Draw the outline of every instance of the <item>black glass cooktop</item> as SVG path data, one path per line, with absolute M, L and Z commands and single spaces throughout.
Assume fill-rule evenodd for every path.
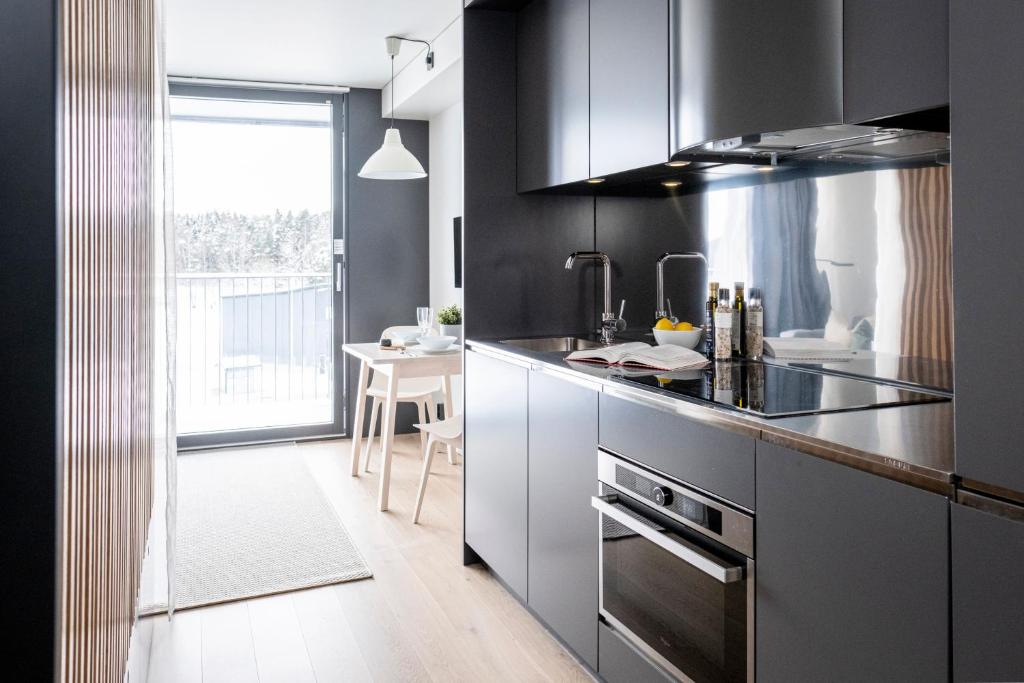
M 657 372 L 623 369 L 614 378 L 625 383 L 651 387 L 679 397 L 718 405 L 768 418 L 857 410 L 879 407 L 946 401 L 948 397 L 841 376 L 820 374 L 815 372 L 751 361 L 738 361 L 710 364 L 706 369 L 671 372 Z

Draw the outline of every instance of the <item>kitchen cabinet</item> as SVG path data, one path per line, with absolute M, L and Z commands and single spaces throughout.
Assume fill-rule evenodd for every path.
M 1024 337 L 1024 317 L 1008 313 L 1007 302 L 1024 288 L 1024 271 L 1020 266 L 1020 254 L 1024 252 L 1024 232 L 1020 228 L 1020 216 L 1024 214 L 1024 169 L 1020 156 L 1021 104 L 1024 99 L 1024 42 L 1024 3 L 1017 0 L 952 0 L 950 20 L 950 65 L 952 186 L 954 335 L 956 342 L 954 373 L 956 396 L 955 426 L 956 472 L 969 483 L 978 482 L 1024 493 L 1024 459 L 1018 456 L 1024 433 L 1017 398 L 1024 367 L 1019 341 Z
M 590 0 L 590 175 L 596 177 L 666 162 L 668 158 L 668 0 L 635 0 L 625 3 L 620 0 Z
M 843 0 L 843 63 L 844 121 L 854 123 L 947 105 L 949 100 L 949 0 Z
M 556 635 L 593 669 L 597 669 L 597 636 L 599 548 L 598 525 L 599 515 L 591 505 L 591 497 L 597 493 L 598 390 L 540 371 L 532 371 L 529 376 L 529 453 L 528 604 Z
M 949 503 L 947 498 L 828 461 L 759 441 L 757 451 L 756 582 L 756 664 L 758 681 L 856 680 L 940 681 L 948 679 L 949 601 Z
M 600 443 L 602 447 L 729 501 L 752 510 L 755 506 L 755 441 L 752 437 L 699 423 L 673 413 L 603 393 L 600 398 Z
M 582 180 L 589 177 L 589 0 L 535 0 L 518 13 L 516 38 L 517 185 L 519 193 Z
M 670 683 L 673 679 L 651 662 L 631 644 L 605 624 L 600 622 L 599 627 L 600 660 L 598 674 L 607 683 Z
M 527 594 L 527 435 L 528 367 L 507 362 L 471 351 L 466 353 L 464 385 L 465 401 L 465 516 L 464 531 L 466 544 L 516 593 L 525 601 Z
M 953 681 L 995 681 L 1024 680 L 1024 579 L 1024 514 L 1019 507 L 1016 519 L 957 504 L 952 506 L 951 521 L 952 555 L 952 599 Z

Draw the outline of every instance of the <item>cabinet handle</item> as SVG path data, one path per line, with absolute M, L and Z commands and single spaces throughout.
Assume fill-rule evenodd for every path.
M 681 560 L 701 571 L 722 584 L 728 584 L 744 580 L 745 567 L 723 562 L 706 551 L 688 543 L 669 538 L 655 525 L 637 513 L 630 514 L 624 506 L 618 504 L 618 495 L 613 494 L 604 496 L 595 496 L 591 498 L 592 507 L 674 555 Z

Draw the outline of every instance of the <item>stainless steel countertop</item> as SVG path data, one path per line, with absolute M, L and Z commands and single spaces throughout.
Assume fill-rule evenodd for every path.
M 467 340 L 466 345 L 471 349 L 562 376 L 566 379 L 591 383 L 599 390 L 610 395 L 647 404 L 710 425 L 736 432 L 921 488 L 952 496 L 955 491 L 953 444 L 953 402 L 901 406 L 807 416 L 767 419 L 701 403 L 675 398 L 662 392 L 611 380 L 611 371 L 603 366 L 565 361 L 565 354 L 528 351 L 492 340 Z

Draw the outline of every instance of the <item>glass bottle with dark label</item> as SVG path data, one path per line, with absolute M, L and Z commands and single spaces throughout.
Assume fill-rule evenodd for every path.
M 732 341 L 733 355 L 741 358 L 746 356 L 746 304 L 744 298 L 744 282 L 736 282 L 734 286 L 735 290 L 735 296 L 732 308 Z
M 719 282 L 710 282 L 708 299 L 705 306 L 706 310 L 705 323 L 705 354 L 707 358 L 714 359 L 715 336 L 714 327 L 714 317 L 717 306 L 718 298 L 717 299 Z

